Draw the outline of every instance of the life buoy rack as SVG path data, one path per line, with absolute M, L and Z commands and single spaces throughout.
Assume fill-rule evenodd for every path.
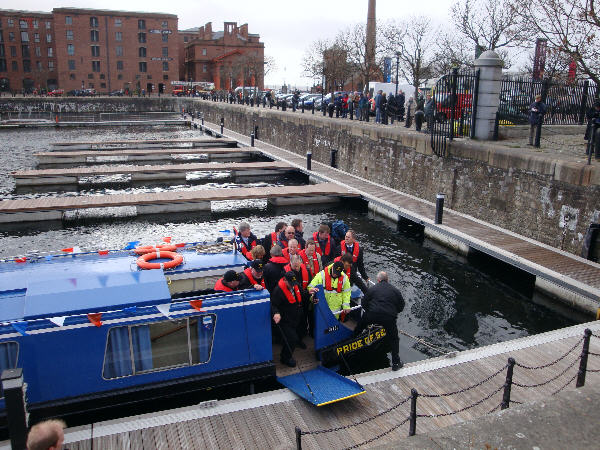
M 155 252 L 149 253 L 144 254 L 137 259 L 137 265 L 142 269 L 169 269 L 179 266 L 183 261 L 183 256 L 177 253 L 169 251 L 162 251 L 156 250 Z M 171 261 L 166 262 L 162 263 L 156 262 L 148 262 L 155 259 L 163 259 L 161 258 L 171 259 Z
M 156 250 L 162 251 L 166 251 L 171 252 L 176 251 L 177 248 L 176 245 L 168 244 L 164 244 L 160 245 L 154 246 L 151 245 L 138 247 L 133 250 L 138 255 L 144 255 L 150 253 L 158 251 Z

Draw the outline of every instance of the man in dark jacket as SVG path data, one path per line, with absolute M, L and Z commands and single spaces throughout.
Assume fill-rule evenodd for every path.
M 530 106 L 529 111 L 529 122 L 530 126 L 529 141 L 528 145 L 534 145 L 533 141 L 538 125 L 542 123 L 543 117 L 546 111 L 546 105 L 542 101 L 542 95 L 536 95 L 535 100 Z
M 298 242 L 299 248 L 301 250 L 305 248 L 306 243 L 303 236 L 303 223 L 302 219 L 296 218 L 291 221 L 291 226 L 294 228 L 295 232 L 295 238 Z
M 398 315 L 404 308 L 405 303 L 400 291 L 388 283 L 388 274 L 382 271 L 377 274 L 377 279 L 378 283 L 370 288 L 362 300 L 362 305 L 364 312 L 354 333 L 358 334 L 370 324 L 377 324 L 382 325 L 391 344 L 392 362 L 392 370 L 396 371 L 401 368 L 403 364 L 399 356 L 399 340 L 396 320 Z
M 342 256 L 347 253 L 351 256 L 350 282 L 354 285 L 358 286 L 365 295 L 368 289 L 366 283 L 368 283 L 369 279 L 364 266 L 364 255 L 363 248 L 361 247 L 356 239 L 356 233 L 351 229 L 346 232 L 345 238 L 341 242 L 337 253 Z M 358 275 L 360 272 L 360 278 Z
M 273 322 L 277 324 L 282 336 L 281 362 L 290 367 L 296 367 L 296 362 L 293 358 L 293 352 L 298 342 L 297 328 L 302 315 L 302 300 L 295 273 L 290 271 L 285 273 L 283 277 L 279 280 L 271 295 L 271 309 Z
M 321 255 L 323 266 L 329 265 L 334 259 L 337 255 L 337 243 L 334 238 L 330 235 L 331 229 L 327 224 L 321 224 L 318 229 L 318 231 L 313 233 L 313 238 L 317 244 L 317 253 Z
M 274 290 L 281 278 L 285 273 L 284 267 L 288 264 L 288 260 L 283 256 L 281 247 L 277 245 L 271 248 L 271 258 L 264 268 L 263 275 L 266 288 L 272 294 Z
M 251 262 L 250 267 L 246 268 L 242 273 L 238 274 L 239 280 L 238 290 L 253 288 L 256 290 L 261 290 L 265 288 L 265 284 L 263 276 L 263 271 L 264 265 L 262 260 L 256 259 Z
M 295 239 L 295 230 L 293 226 L 287 226 L 283 231 L 279 233 L 277 243 L 282 249 L 287 248 L 289 239 Z
M 278 222 L 275 227 L 275 231 L 268 234 L 263 238 L 262 243 L 266 253 L 263 259 L 265 262 L 269 260 L 270 256 L 270 251 L 273 246 L 277 244 L 278 236 L 287 226 L 287 223 L 283 222 Z
M 248 260 L 252 260 L 252 256 L 249 252 L 258 244 L 257 237 L 250 231 L 250 225 L 246 222 L 242 222 L 239 226 L 239 230 L 235 238 L 235 242 L 238 249 Z
M 593 107 L 588 110 L 586 114 L 588 121 L 585 133 L 584 139 L 590 141 L 595 147 L 591 149 L 589 148 L 592 144 L 588 144 L 586 150 L 586 154 L 591 151 L 591 152 L 595 152 L 595 157 L 598 161 L 600 158 L 600 100 L 595 100 Z
M 405 107 L 405 101 L 406 101 L 404 92 L 401 89 L 396 97 L 396 102 L 398 110 L 399 121 L 404 121 Z

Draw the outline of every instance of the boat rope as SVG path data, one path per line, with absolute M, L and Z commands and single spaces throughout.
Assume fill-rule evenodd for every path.
M 302 377 L 314 400 L 317 401 L 315 395 L 312 390 L 312 389 L 305 376 L 299 364 L 296 365 L 296 366 Z M 276 324 L 277 326 L 285 344 L 289 351 L 291 356 L 293 352 L 281 327 L 278 322 Z
M 421 344 L 434 350 L 439 353 L 444 355 L 448 357 L 452 357 L 456 356 L 456 352 L 454 351 L 448 351 L 445 349 L 443 349 L 432 344 L 420 338 L 414 336 L 408 333 L 403 330 L 399 329 L 398 332 L 408 337 L 413 339 Z

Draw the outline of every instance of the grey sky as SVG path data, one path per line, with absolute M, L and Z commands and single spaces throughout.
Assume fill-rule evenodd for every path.
M 366 22 L 368 0 L 347 0 L 343 1 L 317 0 L 290 1 L 272 0 L 251 1 L 245 0 L 195 1 L 169 2 L 154 0 L 130 0 L 126 2 L 114 0 L 72 0 L 64 2 L 60 0 L 4 0 L 1 7 L 7 9 L 50 11 L 55 7 L 71 7 L 171 13 L 179 16 L 179 30 L 203 25 L 210 20 L 213 24 L 213 30 L 223 30 L 223 21 L 236 21 L 240 24 L 249 23 L 249 33 L 258 33 L 265 44 L 265 54 L 274 58 L 277 68 L 266 76 L 266 84 L 279 85 L 285 82 L 292 85 L 302 86 L 311 84 L 311 80 L 305 78 L 302 74 L 301 62 L 307 46 L 316 39 L 333 37 L 337 31 L 359 22 Z M 397 0 L 377 0 L 377 19 L 401 19 L 414 14 L 427 14 L 436 22 L 444 21 L 453 0 L 423 0 L 410 2 Z

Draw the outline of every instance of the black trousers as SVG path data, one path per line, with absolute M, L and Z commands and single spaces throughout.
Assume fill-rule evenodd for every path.
M 286 361 L 292 358 L 293 351 L 295 350 L 298 341 L 297 326 L 289 323 L 280 321 L 279 326 L 280 331 L 282 334 L 282 341 L 281 360 Z
M 357 327 L 355 334 L 359 333 L 363 330 L 370 324 L 375 324 L 382 325 L 386 331 L 386 335 L 391 345 L 392 364 L 396 364 L 400 363 L 399 350 L 399 338 L 396 320 L 396 316 L 392 316 L 383 314 L 365 312 L 361 318 Z

